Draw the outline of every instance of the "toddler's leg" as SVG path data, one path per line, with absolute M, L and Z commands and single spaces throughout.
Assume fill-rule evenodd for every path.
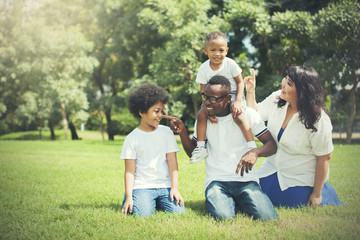
M 197 116 L 197 124 L 196 128 L 197 134 L 197 146 L 192 153 L 192 155 L 190 159 L 190 163 L 195 163 L 200 161 L 205 157 L 208 155 L 207 150 L 205 146 L 205 138 L 207 126 L 207 116 L 204 107 L 202 107 L 199 112 Z
M 248 149 L 256 148 L 256 145 L 254 139 L 253 133 L 252 133 L 250 125 L 247 120 L 245 116 L 246 115 L 242 113 L 234 118 L 235 123 L 238 125 L 242 132 L 246 140 L 248 145 Z

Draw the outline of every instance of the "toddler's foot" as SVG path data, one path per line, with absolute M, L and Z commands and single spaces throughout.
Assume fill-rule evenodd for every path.
M 202 146 L 201 147 L 197 147 L 193 150 L 192 155 L 190 159 L 190 163 L 195 163 L 200 161 L 204 158 L 208 156 L 208 152 L 206 148 Z

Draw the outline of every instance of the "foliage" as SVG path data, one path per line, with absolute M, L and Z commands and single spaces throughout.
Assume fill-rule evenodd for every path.
M 311 65 L 320 73 L 326 93 L 326 102 L 330 111 L 339 112 L 337 106 L 345 104 L 347 110 L 343 113 L 348 119 L 349 135 L 356 119 L 359 53 L 358 43 L 359 35 L 359 1 L 297 0 L 292 1 L 270 0 L 247 0 L 243 1 L 217 0 L 136 0 L 132 1 L 92 0 L 37 0 L 1 1 L 0 9 L 0 134 L 11 131 L 40 128 L 51 122 L 58 126 L 61 104 L 65 105 L 67 120 L 73 122 L 85 121 L 89 114 L 102 113 L 109 139 L 113 139 L 120 126 L 127 126 L 128 117 L 116 117 L 125 110 L 127 90 L 146 82 L 152 82 L 165 88 L 170 94 L 168 113 L 182 118 L 188 124 L 194 122 L 200 104 L 199 87 L 195 80 L 198 68 L 207 58 L 202 49 L 206 33 L 219 29 L 228 35 L 229 56 L 235 60 L 243 70 L 243 76 L 249 75 L 250 68 L 255 68 L 257 75 L 257 100 L 262 100 L 272 91 L 278 88 L 286 69 L 291 65 Z M 353 86 L 352 90 L 345 94 L 350 100 L 342 102 L 333 96 L 340 87 Z

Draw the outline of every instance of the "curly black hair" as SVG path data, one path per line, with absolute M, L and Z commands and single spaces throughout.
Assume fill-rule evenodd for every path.
M 326 112 L 324 101 L 324 93 L 320 78 L 316 70 L 310 67 L 302 66 L 290 66 L 286 71 L 287 75 L 294 83 L 296 88 L 297 96 L 297 106 L 299 113 L 300 121 L 304 124 L 306 129 L 310 129 L 315 132 L 317 131 L 315 124 L 319 121 L 321 114 L 321 110 L 324 110 Z M 286 104 L 285 100 L 279 98 L 277 103 L 279 108 Z
M 129 99 L 128 107 L 130 111 L 133 115 L 136 118 L 140 119 L 141 117 L 139 113 L 139 112 L 144 113 L 146 113 L 149 109 L 152 106 L 159 102 L 161 102 L 165 105 L 169 100 L 169 96 L 167 92 L 162 88 L 156 85 L 147 83 L 142 85 L 131 92 Z

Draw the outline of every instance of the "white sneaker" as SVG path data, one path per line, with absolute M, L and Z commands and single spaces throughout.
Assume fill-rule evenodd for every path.
M 193 150 L 192 155 L 190 159 L 190 163 L 194 163 L 199 162 L 204 158 L 208 156 L 208 152 L 206 148 L 202 146 L 203 147 L 197 147 Z

